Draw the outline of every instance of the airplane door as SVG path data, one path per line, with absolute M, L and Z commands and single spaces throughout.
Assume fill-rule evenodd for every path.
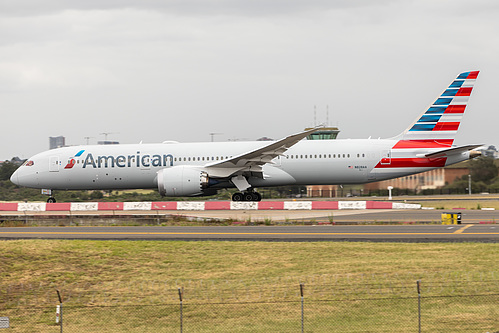
M 374 154 L 373 153 L 372 158 L 374 158 L 374 162 L 373 166 L 378 165 L 378 160 L 380 165 L 387 166 L 391 165 L 391 150 L 382 150 L 379 157 L 380 158 L 379 161 L 377 157 L 376 155 L 378 154 Z M 377 170 L 378 169 L 374 168 L 367 174 L 367 179 L 371 181 L 378 179 Z
M 390 165 L 391 163 L 391 150 L 385 150 L 381 152 L 381 157 L 380 164 L 383 165 Z
M 49 159 L 49 172 L 59 172 L 59 157 L 57 156 L 51 156 Z

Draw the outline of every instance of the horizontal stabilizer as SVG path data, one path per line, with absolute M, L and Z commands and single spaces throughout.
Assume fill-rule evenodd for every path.
M 483 144 L 477 144 L 473 145 L 469 145 L 463 146 L 447 149 L 432 153 L 427 154 L 424 156 L 428 158 L 447 157 L 453 155 L 460 154 L 464 152 L 472 150 L 481 146 L 483 146 Z

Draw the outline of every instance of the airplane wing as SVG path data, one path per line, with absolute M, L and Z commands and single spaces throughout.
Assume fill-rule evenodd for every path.
M 467 151 L 472 150 L 478 147 L 483 146 L 483 144 L 476 144 L 474 145 L 469 145 L 463 146 L 447 149 L 432 153 L 426 154 L 425 153 L 425 157 L 430 158 L 447 157 L 451 155 L 460 154 Z
M 239 172 L 249 172 L 254 176 L 263 178 L 262 169 L 263 164 L 271 163 L 271 161 L 275 158 L 281 155 L 294 145 L 310 134 L 321 128 L 322 126 L 288 136 L 280 140 L 271 143 L 263 147 L 233 157 L 227 160 L 206 164 L 205 166 L 211 177 L 228 177 Z

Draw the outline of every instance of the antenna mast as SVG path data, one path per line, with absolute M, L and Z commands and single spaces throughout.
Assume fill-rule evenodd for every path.
M 216 135 L 220 135 L 224 133 L 209 133 L 209 134 L 211 137 L 211 142 L 214 142 L 214 136 Z
M 318 126 L 317 125 L 317 118 L 316 105 L 314 105 L 314 127 Z
M 90 137 L 88 136 L 83 138 L 86 140 L 86 145 L 89 145 L 89 139 L 90 139 L 95 137 Z
M 329 126 L 329 105 L 327 105 L 326 114 L 326 126 Z

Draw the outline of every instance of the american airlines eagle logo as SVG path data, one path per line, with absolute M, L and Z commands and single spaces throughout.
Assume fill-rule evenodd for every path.
M 73 168 L 76 163 L 76 162 L 75 158 L 70 158 L 70 159 L 67 164 L 64 168 L 65 169 L 69 169 Z M 78 157 L 82 155 L 85 150 L 81 150 L 73 157 Z
M 73 168 L 74 164 L 75 166 L 76 160 L 73 158 L 71 159 L 70 160 L 64 168 L 65 169 L 69 169 Z

